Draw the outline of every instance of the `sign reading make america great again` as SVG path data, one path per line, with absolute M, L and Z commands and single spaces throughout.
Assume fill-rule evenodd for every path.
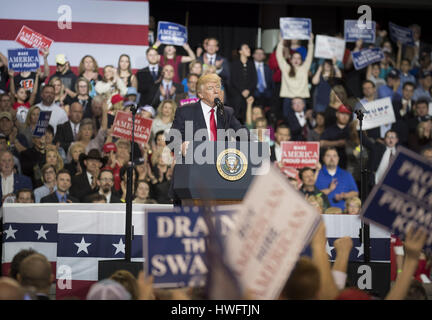
M 319 142 L 288 141 L 281 143 L 282 153 L 281 161 L 283 166 L 299 168 L 308 167 L 315 167 L 319 160 Z
M 130 141 L 132 140 L 132 114 L 127 112 L 122 111 L 118 111 L 116 114 L 113 125 L 113 131 L 112 135 L 121 138 L 126 139 Z M 149 140 L 153 120 L 144 118 L 136 115 L 135 119 L 134 138 L 135 142 L 147 144 Z
M 432 253 L 432 164 L 423 157 L 409 150 L 402 147 L 398 147 L 398 152 L 395 159 L 390 165 L 380 183 L 375 186 L 368 198 L 361 212 L 362 219 L 375 223 L 384 227 L 403 239 L 409 226 L 416 228 L 421 227 L 427 229 L 428 236 L 425 247 L 426 252 Z

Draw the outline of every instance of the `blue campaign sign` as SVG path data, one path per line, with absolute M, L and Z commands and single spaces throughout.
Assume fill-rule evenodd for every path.
M 8 68 L 17 72 L 33 71 L 38 69 L 40 65 L 39 62 L 39 56 L 38 49 L 34 48 L 21 48 L 17 49 L 8 49 Z
M 192 208 L 184 207 L 176 211 L 153 211 L 147 212 L 146 234 L 144 246 L 145 267 L 146 273 L 154 276 L 154 285 L 159 288 L 168 287 L 172 288 L 190 286 L 195 287 L 205 285 L 208 269 L 206 251 L 207 247 L 206 238 L 209 234 L 209 230 L 202 211 L 196 207 Z M 216 229 L 216 233 L 222 237 L 227 234 L 233 224 L 230 211 L 221 211 L 213 213 L 214 223 Z
M 288 17 L 284 18 L 280 18 L 280 29 L 281 35 L 283 39 L 300 39 L 305 40 L 310 39 L 311 29 L 311 19 L 307 18 L 293 18 Z
M 344 37 L 346 42 L 355 42 L 360 39 L 367 43 L 375 43 L 375 35 L 376 37 L 375 29 L 376 25 L 375 20 L 371 22 L 370 28 L 363 27 L 358 25 L 358 20 L 344 20 Z
M 389 30 L 391 39 L 395 42 L 399 41 L 403 44 L 410 46 L 414 46 L 415 44 L 414 43 L 413 32 L 411 29 L 404 27 L 399 26 L 393 23 L 389 22 Z
M 373 63 L 381 61 L 384 57 L 384 54 L 381 48 L 373 48 L 371 49 L 367 49 L 354 52 L 351 53 L 354 66 L 356 70 L 359 70 L 364 68 Z
M 164 44 L 181 46 L 186 43 L 188 38 L 187 29 L 185 26 L 178 24 L 164 21 L 160 21 L 158 24 L 157 37 L 160 42 Z
M 33 132 L 33 136 L 40 137 L 41 137 L 44 135 L 45 135 L 46 128 L 48 127 L 52 111 L 41 111 L 35 128 Z
M 432 164 L 427 162 L 427 160 L 419 155 L 403 147 L 398 147 L 396 157 L 390 165 L 381 181 L 375 186 L 365 203 L 361 213 L 363 220 L 377 224 L 389 230 L 403 240 L 409 227 L 417 228 L 422 227 L 426 229 L 428 234 L 424 250 L 429 253 L 432 252 Z

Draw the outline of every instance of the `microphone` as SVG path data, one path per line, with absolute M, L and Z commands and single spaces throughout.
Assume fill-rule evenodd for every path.
M 222 102 L 219 98 L 215 98 L 214 100 L 215 106 L 216 104 L 218 111 L 219 109 L 220 114 L 223 115 L 224 113 L 224 106 Z

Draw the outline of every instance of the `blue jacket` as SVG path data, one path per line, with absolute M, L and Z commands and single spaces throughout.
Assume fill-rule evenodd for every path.
M 15 174 L 13 175 L 14 181 L 14 185 L 13 192 L 15 193 L 19 190 L 25 188 L 32 189 L 32 183 L 30 178 L 24 175 Z M 0 180 L 0 207 L 2 204 L 3 195 L 2 192 L 2 186 L 1 177 Z

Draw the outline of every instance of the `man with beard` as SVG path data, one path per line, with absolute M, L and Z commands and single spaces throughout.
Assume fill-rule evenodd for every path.
M 41 95 L 42 102 L 37 105 L 41 111 L 51 111 L 51 115 L 50 118 L 49 123 L 54 129 L 55 133 L 58 125 L 69 121 L 67 114 L 58 104 L 54 102 L 55 94 L 54 87 L 50 85 L 45 85 L 42 90 Z
M 49 195 L 42 198 L 40 202 L 43 203 L 75 203 L 80 201 L 73 196 L 69 195 L 69 190 L 71 186 L 71 176 L 68 170 L 62 168 L 57 174 L 57 190 Z
M 89 201 L 89 197 L 94 196 L 92 195 L 99 194 L 105 196 L 107 204 L 108 203 L 121 203 L 121 199 L 120 198 L 115 192 L 113 188 L 114 184 L 114 177 L 112 171 L 105 169 L 100 171 L 97 181 L 98 191 L 97 193 L 94 193 L 87 197 L 86 196 L 85 202 L 91 202 L 93 201 Z

